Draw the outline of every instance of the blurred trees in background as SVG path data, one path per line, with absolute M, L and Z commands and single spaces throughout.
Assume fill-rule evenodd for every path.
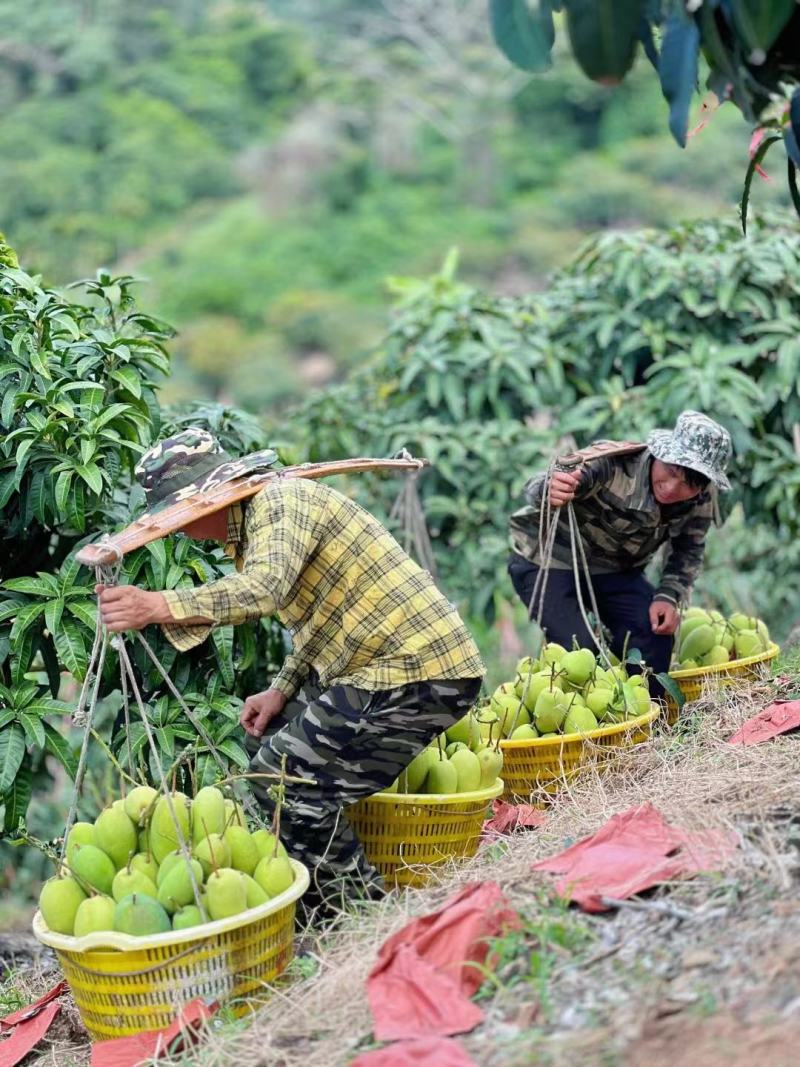
M 738 200 L 748 141 L 747 126 L 734 111 L 714 115 L 684 154 L 676 150 L 664 128 L 664 102 L 643 61 L 616 91 L 586 81 L 557 36 L 555 71 L 531 79 L 510 66 L 491 41 L 484 0 L 273 0 L 139 0 L 43 0 L 28 6 L 0 0 L 0 144 L 4 179 L 0 186 L 0 221 L 27 264 L 57 283 L 109 264 L 152 278 L 149 299 L 180 330 L 167 397 L 210 396 L 265 411 L 358 365 L 381 335 L 386 273 L 430 274 L 454 242 L 462 248 L 462 276 L 511 295 L 537 289 L 595 228 L 672 224 L 679 218 L 724 215 Z M 779 182 L 760 187 L 758 201 L 787 199 Z

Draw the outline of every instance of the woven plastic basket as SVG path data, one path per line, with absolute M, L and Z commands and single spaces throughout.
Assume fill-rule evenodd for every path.
M 652 723 L 662 711 L 655 703 L 648 712 L 620 723 L 611 724 L 583 733 L 566 734 L 554 739 L 538 738 L 531 740 L 502 740 L 499 745 L 503 755 L 504 800 L 529 802 L 534 794 L 534 803 L 538 798 L 536 794 L 553 794 L 588 766 L 600 767 L 613 762 L 615 749 L 627 748 L 647 740 L 650 736 Z
M 291 860 L 296 879 L 289 889 L 266 903 L 235 916 L 186 929 L 141 938 L 107 931 L 77 938 L 50 932 L 38 910 L 33 921 L 33 931 L 38 940 L 55 950 L 82 1019 L 92 1038 L 99 1041 L 166 1027 L 183 1004 L 198 996 L 209 1001 L 238 999 L 232 1010 L 240 1016 L 250 1009 L 254 1001 L 265 999 L 266 987 L 283 972 L 293 957 L 295 904 L 309 886 L 309 873 L 302 864 Z
M 676 681 L 687 703 L 698 699 L 705 689 L 729 686 L 745 680 L 764 676 L 769 672 L 768 664 L 778 656 L 780 649 L 777 644 L 771 643 L 765 651 L 753 656 L 731 661 L 725 664 L 670 672 L 670 677 Z M 680 715 L 677 704 L 667 694 L 667 722 L 674 725 Z
M 379 793 L 360 801 L 348 810 L 348 819 L 359 838 L 368 858 L 383 876 L 388 885 L 420 887 L 427 884 L 436 866 L 451 860 L 471 857 L 476 853 L 483 825 L 491 801 L 503 792 L 503 780 L 498 778 L 494 785 L 480 790 L 456 794 L 413 794 Z

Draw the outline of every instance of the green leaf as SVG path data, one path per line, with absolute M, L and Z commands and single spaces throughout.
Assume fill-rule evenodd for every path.
M 5 507 L 16 488 L 16 472 L 14 469 L 0 473 L 0 510 Z
M 244 770 L 249 766 L 250 758 L 247 752 L 236 742 L 229 738 L 217 745 L 218 750 L 228 757 L 232 762 Z
M 96 496 L 101 495 L 103 490 L 103 481 L 101 472 L 98 466 L 94 463 L 76 465 L 76 472 L 82 478 Z
M 677 683 L 668 673 L 658 673 L 655 678 L 674 701 L 679 709 L 683 707 L 685 703 L 685 697 Z
M 233 666 L 233 626 L 223 626 L 214 628 L 211 632 L 211 638 L 216 650 L 217 661 L 224 684 L 229 690 L 233 690 L 235 685 L 235 674 Z
M 22 638 L 12 642 L 12 679 L 15 685 L 23 685 L 24 677 L 30 670 L 34 655 L 41 636 L 34 629 L 28 629 Z
M 23 728 L 27 742 L 32 745 L 37 745 L 42 749 L 45 745 L 45 733 L 43 724 L 41 720 L 36 714 L 32 714 L 28 708 L 18 713 L 18 721 Z
M 22 390 L 12 387 L 4 391 L 2 402 L 0 405 L 0 421 L 5 428 L 11 427 L 15 415 L 17 399 Z
M 24 731 L 17 723 L 13 723 L 0 730 L 0 793 L 6 794 L 12 787 L 23 760 L 26 752 Z
M 56 508 L 60 515 L 65 515 L 70 493 L 70 488 L 73 476 L 73 471 L 69 470 L 65 470 L 60 473 L 56 481 L 55 490 L 55 498 Z
M 43 603 L 32 603 L 20 608 L 13 623 L 10 636 L 12 643 L 19 642 L 22 637 L 44 611 L 46 605 Z
M 57 598 L 48 602 L 45 608 L 45 621 L 46 627 L 51 635 L 57 632 L 63 612 L 65 603 L 63 598 Z
M 669 126 L 674 138 L 681 147 L 685 147 L 691 99 L 697 85 L 700 36 L 697 24 L 680 6 L 671 14 L 666 23 L 659 62 L 659 72 L 662 91 L 670 106 Z
M 32 794 L 33 779 L 29 754 L 25 752 L 23 759 L 18 769 L 12 785 L 3 798 L 4 808 L 4 828 L 7 833 L 15 833 L 24 822 Z
M 740 206 L 740 216 L 743 235 L 747 233 L 747 218 L 749 201 L 752 182 L 757 168 L 763 160 L 770 147 L 777 141 L 781 140 L 780 135 L 767 135 L 762 141 L 753 155 L 747 168 Z
M 133 367 L 127 366 L 116 368 L 111 374 L 111 378 L 119 383 L 128 392 L 138 399 L 142 396 L 141 376 Z
M 70 778 L 74 780 L 77 770 L 78 760 L 68 742 L 57 729 L 48 723 L 43 723 L 46 737 L 45 748 L 48 753 L 56 758 L 66 771 Z
M 95 601 L 90 599 L 80 600 L 71 599 L 66 602 L 66 609 L 93 632 L 97 625 L 97 605 Z
M 535 73 L 546 71 L 551 67 L 551 51 L 555 37 L 551 2 L 545 0 L 490 0 L 490 16 L 492 33 L 499 48 L 518 68 Z
M 50 588 L 41 578 L 27 577 L 22 578 L 10 579 L 3 583 L 3 588 L 18 592 L 39 596 L 50 596 Z
M 88 656 L 81 631 L 75 622 L 68 618 L 63 618 L 59 631 L 53 635 L 56 647 L 60 658 L 65 667 L 77 680 L 82 681 L 85 675 L 88 664 Z

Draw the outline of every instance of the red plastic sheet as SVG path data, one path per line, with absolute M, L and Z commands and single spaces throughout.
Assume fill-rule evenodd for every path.
M 0 1019 L 0 1032 L 11 1031 L 10 1036 L 0 1043 L 0 1067 L 13 1067 L 26 1057 L 45 1035 L 61 1010 L 61 1004 L 54 1001 L 68 990 L 67 982 L 62 981 L 52 988 L 34 1003 Z
M 0 1044 L 0 1067 L 13 1067 L 26 1057 L 46 1034 L 61 1009 L 61 1003 L 57 1001 L 52 1001 L 40 1010 L 32 1017 L 14 1026 L 10 1036 Z
M 556 885 L 556 890 L 588 912 L 608 910 L 602 898 L 624 899 L 658 884 L 723 866 L 738 845 L 738 837 L 731 832 L 715 830 L 693 833 L 671 826 L 649 802 L 612 817 L 599 831 L 555 856 L 535 864 L 533 868 L 561 875 Z
M 458 1042 L 449 1038 L 435 1037 L 431 1038 L 397 1042 L 385 1048 L 364 1053 L 351 1063 L 349 1067 L 479 1067 Z
M 496 798 L 493 804 L 493 817 L 484 823 L 483 832 L 488 835 L 502 835 L 512 833 L 515 829 L 526 828 L 538 828 L 544 825 L 547 818 L 545 813 L 528 804 L 513 805 Z
M 755 745 L 771 739 L 781 734 L 800 727 L 800 700 L 775 701 L 743 724 L 741 728 L 729 738 L 729 744 Z
M 209 1007 L 201 999 L 197 998 L 185 1005 L 172 1024 L 161 1030 L 144 1032 L 139 1034 L 98 1042 L 92 1046 L 91 1067 L 134 1067 L 185 1048 L 196 1041 L 203 1022 L 212 1016 L 216 1010 L 216 1005 Z
M 483 1020 L 483 1011 L 469 999 L 482 984 L 488 952 L 488 939 L 519 925 L 518 915 L 508 907 L 497 883 L 472 883 L 450 899 L 437 911 L 412 921 L 382 945 L 378 959 L 367 980 L 367 994 L 374 1021 L 374 1033 L 377 1040 L 385 1041 L 432 1036 L 447 1036 L 468 1031 Z

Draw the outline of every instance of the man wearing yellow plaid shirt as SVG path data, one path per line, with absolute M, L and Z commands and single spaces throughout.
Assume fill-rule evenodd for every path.
M 478 696 L 484 671 L 478 650 L 453 605 L 372 515 L 326 484 L 299 478 L 271 481 L 258 495 L 185 526 L 183 532 L 196 539 L 215 539 L 233 547 L 239 572 L 193 589 L 151 592 L 131 586 L 98 587 L 102 620 L 112 633 L 160 623 L 173 645 L 183 652 L 206 639 L 213 627 L 276 615 L 292 636 L 293 650 L 266 691 L 248 697 L 240 721 L 250 737 L 262 740 L 250 764 L 254 772 L 278 773 L 285 754 L 288 774 L 313 780 L 313 784 L 288 787 L 280 831 L 289 852 L 312 868 L 320 897 L 336 893 L 373 895 L 382 891 L 381 877 L 366 858 L 343 810 L 355 801 L 387 787 L 422 748 L 466 713 Z M 273 451 L 231 461 L 208 431 L 192 427 L 145 452 L 136 469 L 151 510 L 274 463 Z M 265 786 L 254 785 L 255 794 L 269 811 L 273 804 Z M 284 712 L 291 699 L 297 711 L 291 718 Z

